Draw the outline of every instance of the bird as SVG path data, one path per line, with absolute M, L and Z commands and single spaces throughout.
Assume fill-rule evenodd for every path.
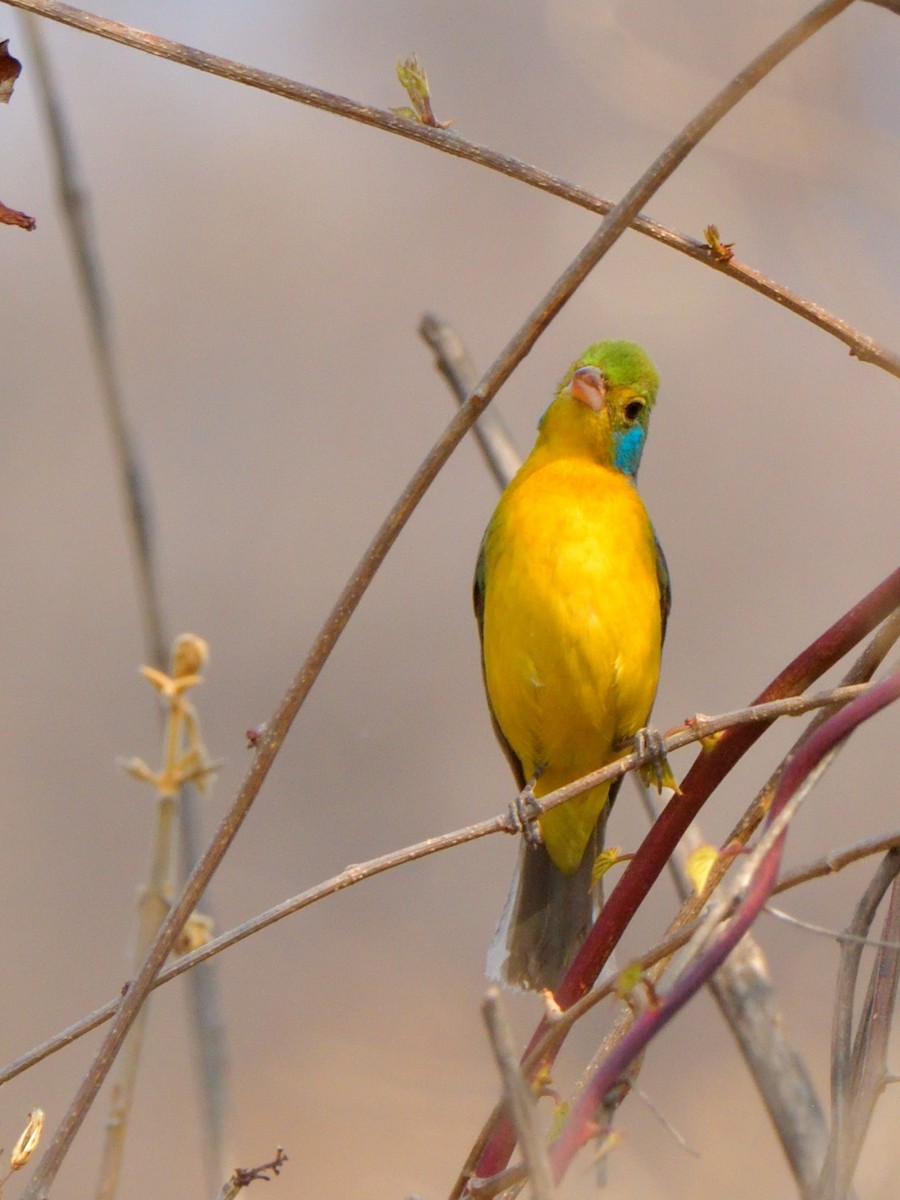
M 569 368 L 539 423 L 535 446 L 502 494 L 482 540 L 474 581 L 474 605 L 480 633 L 484 684 L 494 731 L 509 761 L 521 795 L 539 798 L 614 760 L 646 726 L 656 693 L 671 593 L 667 562 L 635 483 L 658 387 L 658 373 L 644 350 L 632 342 L 609 340 L 593 344 Z M 592 877 L 619 782 L 601 784 L 538 817 L 539 835 L 522 839 L 516 875 L 488 957 L 488 976 L 516 988 L 556 991 L 593 921 L 600 893 Z

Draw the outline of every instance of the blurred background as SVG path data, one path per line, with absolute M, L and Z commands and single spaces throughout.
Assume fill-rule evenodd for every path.
M 225 763 L 201 816 L 208 837 L 249 765 L 244 730 L 268 718 L 382 516 L 454 411 L 416 327 L 426 309 L 453 321 L 480 366 L 488 365 L 598 224 L 585 211 L 429 149 L 54 25 L 46 35 L 104 263 L 122 386 L 150 486 L 168 630 L 204 635 L 213 655 L 197 700 L 211 754 Z M 2 613 L 0 922 L 6 965 L 1 1059 L 12 1058 L 116 994 L 127 977 L 137 889 L 146 872 L 154 799 L 115 764 L 121 756 L 160 757 L 156 701 L 136 669 L 146 657 L 122 504 L 68 242 L 56 203 L 48 138 L 18 15 L 5 7 L 0 32 L 25 66 L 10 107 L 0 112 L 4 202 L 37 217 L 36 233 L 3 228 Z M 675 600 L 654 722 L 661 727 L 747 703 L 794 655 L 898 564 L 898 380 L 850 357 L 842 344 L 723 276 L 632 233 L 622 239 L 516 371 L 496 402 L 524 452 L 561 371 L 591 340 L 621 336 L 645 345 L 663 380 L 640 485 L 671 566 Z M 517 853 L 512 839 L 491 838 L 372 880 L 284 922 L 217 959 L 231 1056 L 231 1165 L 261 1163 L 283 1144 L 291 1160 L 269 1194 L 279 1196 L 443 1197 L 499 1091 L 480 1017 L 484 958 Z M 103 15 L 384 108 L 404 104 L 394 63 L 415 50 L 429 71 L 436 114 L 463 134 L 617 199 L 712 93 L 807 7 L 784 0 L 724 11 L 714 0 L 491 0 L 138 2 L 108 0 Z M 497 491 L 470 439 L 459 448 L 402 535 L 323 673 L 212 889 L 221 930 L 357 862 L 504 810 L 513 784 L 485 712 L 470 595 L 472 567 Z M 654 199 L 648 215 L 694 237 L 714 221 L 738 257 L 897 349 L 900 21 L 886 10 L 858 2 L 788 60 L 706 140 Z M 792 1185 L 764 1113 L 717 1011 L 704 995 L 652 1047 L 640 1085 L 700 1156 L 689 1156 L 637 1099 L 619 1114 L 624 1143 L 609 1164 L 609 1195 L 674 1198 L 790 1194 Z M 154 997 L 121 1194 L 133 1199 L 206 1196 L 183 980 Z M 787 848 L 791 864 L 896 825 L 896 713 L 882 715 L 855 738 L 803 811 Z M 758 929 L 793 1033 L 825 1097 L 836 944 L 765 917 Z M 54 1129 L 99 1040 L 96 1033 L 7 1085 L 0 1094 L 0 1144 L 10 1147 L 35 1103 Z M 722 839 L 801 726 L 770 732 L 706 807 L 702 830 Z M 882 1099 L 858 1181 L 867 1198 L 896 1195 L 898 1098 Z M 810 921 L 843 927 L 874 865 L 792 894 L 782 905 Z M 81 1133 L 56 1189 L 63 1196 L 92 1190 L 107 1095 Z M 626 955 L 656 942 L 675 905 L 665 878 L 630 931 Z M 606 1028 L 599 1012 L 574 1037 L 556 1076 L 564 1091 Z M 612 819 L 611 840 L 634 849 L 647 825 L 628 787 Z M 539 1001 L 508 997 L 518 1037 L 531 1032 Z M 594 1194 L 587 1154 L 569 1175 L 564 1195 Z

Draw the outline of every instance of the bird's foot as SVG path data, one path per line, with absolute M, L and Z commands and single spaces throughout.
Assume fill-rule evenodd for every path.
M 517 795 L 510 805 L 510 815 L 513 826 L 523 835 L 527 843 L 532 846 L 537 846 L 543 844 L 543 837 L 534 805 L 535 800 L 534 787 L 540 775 L 539 771 Z
M 669 764 L 666 754 L 664 738 L 658 730 L 650 727 L 641 728 L 635 735 L 634 740 L 635 751 L 639 754 L 650 756 L 638 769 L 641 777 L 646 786 L 655 788 L 660 793 L 665 786 L 679 795 L 681 790 Z

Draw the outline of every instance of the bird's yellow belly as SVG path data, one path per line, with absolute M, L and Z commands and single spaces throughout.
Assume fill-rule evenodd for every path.
M 540 797 L 615 758 L 619 745 L 646 723 L 657 687 L 661 638 L 660 600 L 652 529 L 636 490 L 623 475 L 591 464 L 561 463 L 546 467 L 508 490 L 497 512 L 485 548 L 487 586 L 484 613 L 484 657 L 487 688 L 496 720 L 522 765 L 526 780 L 541 773 L 534 793 Z M 549 853 L 562 871 L 575 871 L 608 795 L 606 784 L 547 814 L 540 822 Z

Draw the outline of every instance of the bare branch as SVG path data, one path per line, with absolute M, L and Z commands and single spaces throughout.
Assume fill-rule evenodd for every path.
M 828 1136 L 826 1119 L 812 1079 L 802 1056 L 787 1035 L 765 959 L 758 942 L 750 936 L 744 938 L 711 981 L 710 986 L 732 1029 L 765 1103 L 769 1115 L 802 1194 L 807 1195 L 817 1179 L 825 1158 Z
M 888 850 L 898 844 L 897 831 L 888 833 L 861 840 L 839 850 L 832 851 L 811 863 L 796 868 L 785 873 L 773 894 L 796 887 L 811 880 L 826 877 L 845 868 L 845 867 L 872 855 Z
M 36 74 L 50 139 L 58 196 L 76 265 L 78 281 L 84 299 L 105 415 L 112 440 L 137 575 L 139 597 L 149 655 L 154 666 L 161 667 L 166 663 L 168 647 L 163 627 L 155 564 L 148 487 L 127 418 L 115 362 L 101 261 L 91 229 L 86 193 L 79 180 L 74 148 L 45 49 L 41 23 L 26 12 L 22 20 Z
M 144 52 L 407 138 L 506 175 L 603 216 L 611 211 L 615 205 L 569 182 L 513 158 L 461 138 L 457 133 L 408 119 L 299 82 L 193 48 L 52 0 L 7 0 L 11 5 Z M 804 299 L 751 268 L 715 254 L 706 242 L 681 235 L 635 213 L 631 223 L 634 229 L 742 283 L 807 320 L 847 345 L 852 355 L 900 377 L 900 357 L 818 305 Z

